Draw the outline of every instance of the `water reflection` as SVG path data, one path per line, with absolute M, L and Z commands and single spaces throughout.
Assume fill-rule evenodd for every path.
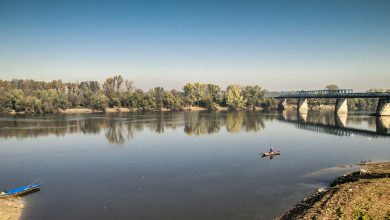
M 349 115 L 345 114 L 341 115 L 335 114 L 330 111 L 310 111 L 304 114 L 294 111 L 289 112 L 284 112 L 281 116 L 280 120 L 284 122 L 293 123 L 295 128 L 318 132 L 323 133 L 332 134 L 342 136 L 351 136 L 356 135 L 374 137 L 386 137 L 390 136 L 390 117 L 382 116 L 384 117 L 371 117 L 363 115 L 357 114 L 359 113 Z
M 183 129 L 186 134 L 194 136 L 217 133 L 223 128 L 230 133 L 237 133 L 241 130 L 258 132 L 265 127 L 265 115 L 251 112 L 232 112 L 228 113 L 224 112 L 181 112 L 177 113 L 140 113 L 118 114 L 99 114 L 76 116 L 67 115 L 63 116 L 26 116 L 0 117 L 0 138 L 26 138 L 44 136 L 50 135 L 63 136 L 67 134 L 74 134 L 78 133 L 87 134 L 98 134 L 103 132 L 109 143 L 118 144 L 123 144 L 128 140 L 133 139 L 137 132 L 141 132 L 145 129 L 158 133 L 162 133 L 167 129 Z
M 0 138 L 27 138 L 51 135 L 62 136 L 69 134 L 96 134 L 103 133 L 109 143 L 116 144 L 123 144 L 136 136 L 137 132 L 141 132 L 145 129 L 158 133 L 162 133 L 169 129 L 182 129 L 188 135 L 197 136 L 217 133 L 224 130 L 230 133 L 237 133 L 241 131 L 252 132 L 259 132 L 265 128 L 266 121 L 277 119 L 281 121 L 294 124 L 295 128 L 325 133 L 346 136 L 359 135 L 376 137 L 390 136 L 390 117 L 380 117 L 378 118 L 351 114 L 347 115 L 338 115 L 331 112 L 316 112 L 298 113 L 295 111 L 281 113 L 275 112 L 268 113 L 252 112 L 189 112 L 167 113 L 141 113 L 107 114 L 76 115 L 25 116 L 0 117 Z

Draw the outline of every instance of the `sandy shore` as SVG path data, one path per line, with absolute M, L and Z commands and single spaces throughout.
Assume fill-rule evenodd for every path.
M 57 113 L 62 114 L 76 114 L 106 112 L 106 113 L 123 112 L 136 112 L 139 110 L 137 109 L 131 109 L 123 107 L 117 107 L 113 108 L 105 108 L 104 111 L 100 110 L 95 110 L 87 108 L 75 108 L 63 109 L 59 109 Z M 191 106 L 189 107 L 183 107 L 182 111 L 208 111 L 208 109 L 203 107 L 195 106 Z M 13 110 L 6 114 L 13 115 L 33 114 L 35 113 L 28 113 L 23 111 L 21 112 L 15 112 L 15 110 Z M 218 106 L 216 110 L 217 111 L 229 111 L 231 110 L 227 107 L 222 107 Z M 163 112 L 167 112 L 172 111 L 172 110 L 165 108 L 161 108 L 161 109 L 157 111 Z M 253 110 L 257 111 L 261 111 L 265 109 L 264 108 L 258 107 L 257 107 Z M 242 111 L 252 111 L 252 109 L 245 109 Z
M 361 170 L 336 178 L 331 184 L 329 188 L 321 189 L 299 202 L 295 207 L 284 214 L 280 219 L 356 219 L 390 219 L 390 162 L 378 162 L 363 165 Z
M 0 220 L 15 220 L 20 219 L 24 206 L 22 199 L 18 197 L 14 197 L 16 198 L 2 199 L 0 199 Z

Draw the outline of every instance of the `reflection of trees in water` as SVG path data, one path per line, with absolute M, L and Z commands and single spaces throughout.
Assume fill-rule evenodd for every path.
M 73 116 L 68 116 L 28 117 L 3 118 L 0 122 L 0 138 L 10 138 L 12 137 L 23 138 L 45 136 L 50 135 L 63 136 L 67 134 L 98 134 L 103 132 L 109 143 L 119 144 L 123 144 L 128 140 L 133 139 L 137 132 L 141 132 L 146 128 L 150 131 L 158 133 L 162 133 L 167 129 L 173 129 L 182 128 L 186 134 L 195 136 L 207 134 L 218 133 L 224 125 L 228 132 L 235 133 L 241 130 L 258 132 L 265 127 L 264 121 L 265 116 L 257 112 L 180 112 L 176 113 L 160 113 L 117 115 L 99 115 Z
M 109 124 L 108 129 L 106 129 L 105 135 L 107 139 L 110 143 L 120 144 L 124 144 L 125 143 L 125 139 L 123 134 L 124 130 L 123 122 L 109 121 Z
M 206 134 L 216 133 L 220 131 L 221 125 L 220 115 L 219 112 L 214 112 L 206 114 L 201 113 L 197 112 L 189 112 L 184 115 L 184 132 L 189 135 L 194 135 L 196 136 Z
M 238 133 L 241 129 L 242 123 L 243 125 L 243 121 L 244 115 L 243 117 L 243 112 L 231 112 L 231 113 L 227 115 L 226 124 L 226 130 L 229 132 L 234 133 Z
M 195 112 L 185 115 L 185 125 L 184 129 L 187 134 L 192 135 L 198 135 L 215 133 L 219 132 L 222 126 L 226 126 L 226 130 L 231 133 L 237 133 L 244 129 L 247 131 L 259 131 L 265 127 L 264 119 L 264 115 L 260 114 L 257 112 L 216 112 L 204 114 Z
M 109 143 L 118 144 L 123 144 L 127 141 L 135 137 L 138 132 L 142 132 L 146 129 L 151 132 L 162 133 L 169 129 L 183 129 L 186 134 L 197 136 L 207 134 L 219 133 L 224 126 L 229 133 L 236 133 L 242 131 L 251 131 L 258 132 L 265 128 L 265 120 L 270 120 L 277 119 L 295 121 L 299 120 L 299 115 L 296 111 L 292 111 L 281 114 L 272 113 L 268 114 L 264 114 L 257 112 L 176 112 L 160 113 L 162 112 L 150 113 L 124 114 L 103 114 L 79 116 L 61 116 L 19 117 L 5 117 L 0 119 L 0 137 L 5 138 L 15 137 L 20 138 L 45 136 L 50 135 L 63 136 L 67 134 L 98 134 L 103 132 Z M 366 123 L 370 126 L 378 126 L 375 128 L 383 133 L 388 133 L 389 130 L 387 120 L 383 123 L 384 120 L 377 120 L 373 117 L 363 117 L 352 115 L 344 118 L 336 116 L 332 111 L 325 111 L 315 112 L 309 111 L 304 123 L 320 124 L 339 127 L 345 127 L 345 120 L 349 123 Z
M 255 112 L 246 112 L 245 117 L 243 123 L 244 126 L 246 131 L 252 131 L 257 132 L 265 128 L 264 117 L 264 116 Z

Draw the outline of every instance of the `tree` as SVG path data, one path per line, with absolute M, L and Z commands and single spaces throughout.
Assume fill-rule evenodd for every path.
M 326 85 L 325 88 L 327 90 L 339 90 L 340 89 L 338 85 L 334 84 L 329 84 L 331 85 Z
M 255 107 L 260 105 L 263 99 L 265 92 L 261 87 L 257 86 L 246 86 L 243 92 L 243 96 L 246 101 L 246 105 L 248 108 L 255 109 Z
M 141 101 L 139 105 L 139 108 L 144 111 L 155 111 L 157 108 L 156 99 L 152 92 L 148 92 L 143 96 Z
M 195 103 L 196 99 L 196 97 L 195 88 L 193 84 L 189 83 L 187 83 L 183 88 L 185 98 L 187 103 L 191 105 L 191 106 Z
M 17 112 L 24 111 L 25 109 L 25 100 L 23 91 L 19 89 L 13 89 L 9 92 L 7 92 L 5 93 L 6 99 L 6 104 L 5 106 L 10 108 L 16 111 Z
M 205 106 L 205 95 L 206 85 L 202 83 L 197 82 L 195 83 L 194 84 L 195 101 L 196 102 L 198 106 Z
M 217 85 L 212 84 L 208 84 L 206 85 L 205 96 L 205 107 L 209 109 L 210 110 L 217 110 L 221 103 L 223 99 L 223 95 L 221 90 L 219 86 Z
M 108 103 L 108 98 L 102 93 L 98 93 L 100 94 L 96 94 L 92 95 L 91 100 L 92 109 L 96 110 L 100 110 L 104 111 L 106 107 L 107 109 Z
M 164 102 L 163 104 L 164 98 L 164 94 L 165 96 L 164 89 L 161 87 L 155 87 L 154 89 L 149 92 L 152 97 L 153 95 L 153 99 L 155 103 L 157 110 L 161 110 L 164 106 Z
M 235 110 L 239 110 L 243 108 L 246 102 L 246 101 L 242 95 L 241 97 L 241 90 L 239 85 L 235 84 L 231 85 L 229 85 L 226 92 L 227 106 Z
M 164 106 L 169 109 L 174 111 L 178 111 L 182 109 L 182 100 L 178 93 L 174 90 L 167 92 L 164 93 Z
M 117 76 L 107 78 L 104 83 L 103 86 L 104 92 L 106 96 L 109 100 L 108 105 L 109 103 L 109 107 L 121 106 L 120 105 L 121 98 L 120 96 L 122 92 L 123 94 L 122 87 L 124 80 L 122 76 L 120 75 L 115 75 Z
M 128 93 L 127 96 L 128 107 L 134 109 L 140 108 L 141 104 L 144 94 L 142 90 L 141 89 L 137 89 L 136 91 Z

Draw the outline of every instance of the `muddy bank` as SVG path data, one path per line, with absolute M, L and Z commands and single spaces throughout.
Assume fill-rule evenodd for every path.
M 386 219 L 390 218 L 390 162 L 379 162 L 375 163 L 364 164 L 360 170 L 337 178 L 331 183 L 329 188 L 320 189 L 311 195 L 302 200 L 292 209 L 287 212 L 278 219 L 350 219 Z
M 16 198 L 0 199 L 0 220 L 15 220 L 20 219 L 24 206 L 22 199 L 18 197 L 14 197 Z

